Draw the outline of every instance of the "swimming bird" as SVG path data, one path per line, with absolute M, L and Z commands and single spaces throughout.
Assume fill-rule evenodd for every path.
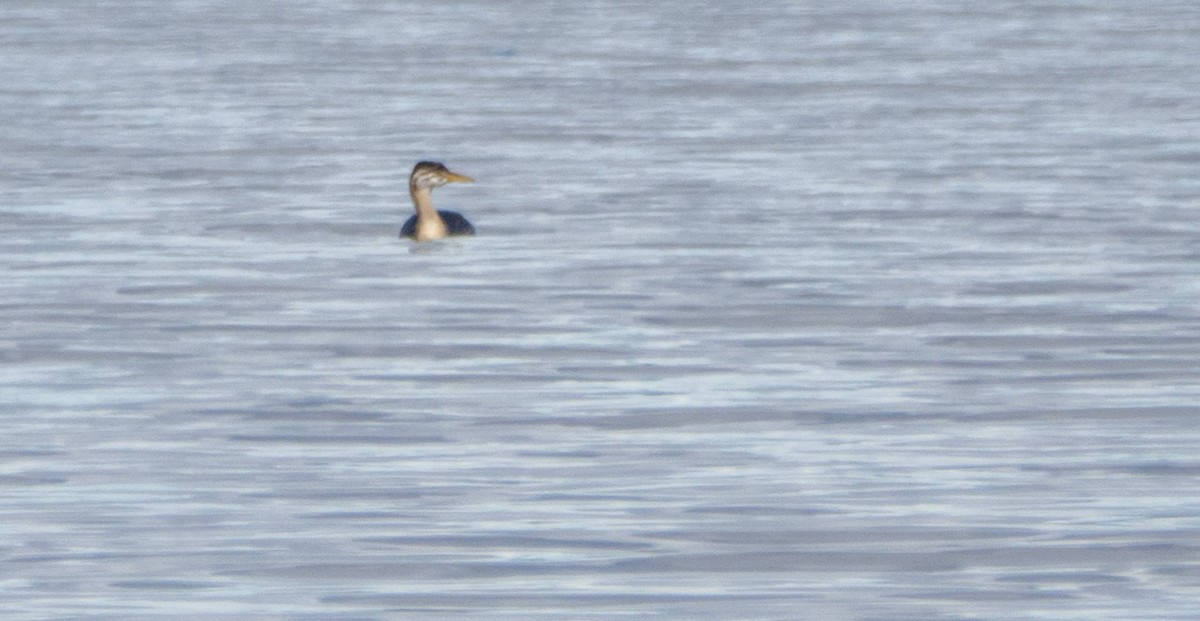
M 410 237 L 417 241 L 426 241 L 440 239 L 448 236 L 467 235 L 475 235 L 475 229 L 467 219 L 459 213 L 447 210 L 434 210 L 431 195 L 433 189 L 452 182 L 474 182 L 473 178 L 449 171 L 444 164 L 438 162 L 420 161 L 414 166 L 409 182 L 409 188 L 416 213 L 405 222 L 400 232 L 400 237 Z

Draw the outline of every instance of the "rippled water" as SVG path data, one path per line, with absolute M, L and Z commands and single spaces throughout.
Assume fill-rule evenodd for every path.
M 1200 222 L 1200 69 L 1200 9 L 1192 3 L 983 2 L 699 3 L 563 2 L 12 1 L 0 9 L 0 257 L 6 277 L 0 282 L 0 611 L 6 619 L 1121 619 L 1193 619 L 1200 615 Z M 437 190 L 436 205 L 468 213 L 481 235 L 418 246 L 395 235 L 411 210 L 404 183 L 413 162 L 430 157 L 480 181 Z

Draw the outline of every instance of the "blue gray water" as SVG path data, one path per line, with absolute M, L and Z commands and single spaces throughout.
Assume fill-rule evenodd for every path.
M 0 615 L 5 619 L 585 620 L 590 619 L 837 620 L 1196 619 L 1200 614 L 1200 7 L 1192 2 L 975 1 L 721 2 L 512 2 L 7 0 L 0 10 L 0 405 Z M 438 189 L 434 202 L 469 214 L 480 235 L 418 246 L 395 235 L 411 209 L 404 185 L 417 160 L 438 159 L 479 182 Z

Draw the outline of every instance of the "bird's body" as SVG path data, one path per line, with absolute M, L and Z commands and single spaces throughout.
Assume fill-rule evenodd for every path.
M 447 210 L 436 210 L 447 230 L 444 236 L 475 235 L 475 230 L 473 226 L 461 213 Z M 400 232 L 400 237 L 407 237 L 416 238 L 419 216 L 414 214 L 403 225 Z
M 459 213 L 446 210 L 435 210 L 432 204 L 431 192 L 434 188 L 453 182 L 473 182 L 470 177 L 451 172 L 442 163 L 422 161 L 415 166 L 410 177 L 410 192 L 416 213 L 407 220 L 400 231 L 400 237 L 410 237 L 417 241 L 429 241 L 457 235 L 475 235 L 475 228 Z

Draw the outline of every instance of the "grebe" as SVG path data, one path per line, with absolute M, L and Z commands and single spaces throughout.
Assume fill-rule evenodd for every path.
M 431 193 L 433 189 L 452 182 L 474 182 L 471 177 L 451 172 L 440 162 L 422 161 L 416 164 L 410 176 L 409 187 L 416 213 L 405 222 L 400 232 L 400 237 L 410 237 L 417 241 L 428 241 L 456 235 L 474 235 L 475 231 L 470 222 L 459 213 L 447 210 L 435 210 L 432 203 Z

